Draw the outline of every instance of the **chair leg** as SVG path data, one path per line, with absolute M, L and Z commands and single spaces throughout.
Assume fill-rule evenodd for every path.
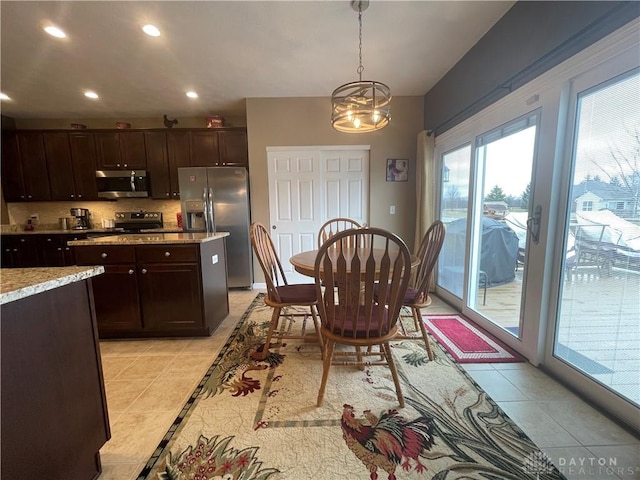
M 399 403 L 400 407 L 404 408 L 405 404 L 396 367 L 395 363 L 392 356 L 390 346 L 388 342 L 382 344 L 392 376 L 394 382 Z
M 421 313 L 419 308 L 412 308 L 412 312 L 416 326 L 419 326 L 422 336 L 424 340 L 427 353 L 429 360 L 432 361 L 434 360 L 434 355 L 432 351 L 430 346 L 429 339 L 424 322 L 422 320 Z
M 324 343 L 322 337 L 320 325 L 319 321 L 317 316 L 315 307 L 311 304 L 310 309 L 311 313 L 317 337 L 318 337 L 318 341 L 320 345 L 321 353 L 321 357 L 323 360 L 324 356 Z
M 326 385 L 328 379 L 329 371 L 331 367 L 333 353 L 335 342 L 327 339 L 326 346 L 324 353 L 323 364 L 323 374 L 320 387 L 318 394 L 317 401 L 317 407 L 322 406 Z
M 261 361 L 266 359 L 269 354 L 269 349 L 274 330 L 278 327 L 281 312 L 281 308 L 273 308 L 272 315 L 268 331 L 263 349 L 262 354 L 255 352 L 250 356 L 256 360 Z

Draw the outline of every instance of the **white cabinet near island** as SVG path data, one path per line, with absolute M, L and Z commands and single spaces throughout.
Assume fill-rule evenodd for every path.
M 207 336 L 212 334 L 229 312 L 225 238 L 229 233 L 157 233 L 116 235 L 69 242 L 74 251 L 77 265 L 103 265 L 106 273 L 92 283 L 97 320 L 100 338 L 198 336 Z
M 1 433 L 2 455 L 1 462 L 2 478 L 28 480 L 44 479 L 89 480 L 97 478 L 101 471 L 99 449 L 111 438 L 96 321 L 93 310 L 91 281 L 103 272 L 103 267 L 3 268 L 0 274 L 1 382 Z

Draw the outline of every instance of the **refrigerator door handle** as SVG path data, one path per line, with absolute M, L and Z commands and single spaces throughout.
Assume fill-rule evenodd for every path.
M 215 229 L 214 208 L 214 202 L 213 189 L 209 187 L 209 197 L 208 201 L 209 215 L 208 229 L 207 229 L 209 233 L 215 233 Z
M 207 189 L 205 186 L 203 189 L 203 203 L 202 207 L 204 220 L 205 224 L 205 229 L 208 233 L 209 228 L 208 221 L 208 207 L 209 205 L 208 200 Z

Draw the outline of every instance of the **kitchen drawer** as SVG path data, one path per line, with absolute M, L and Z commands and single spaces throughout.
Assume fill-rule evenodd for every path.
M 138 263 L 153 263 L 176 262 L 197 262 L 199 257 L 197 245 L 186 245 L 182 246 L 170 245 L 156 245 L 152 246 L 136 247 L 136 255 Z
M 135 249 L 131 246 L 79 246 L 74 248 L 76 264 L 81 265 L 107 265 L 112 264 L 135 263 Z

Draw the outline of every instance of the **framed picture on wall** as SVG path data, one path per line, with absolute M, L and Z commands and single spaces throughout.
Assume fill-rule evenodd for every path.
M 408 181 L 408 159 L 387 159 L 386 180 L 388 182 L 404 182 Z

